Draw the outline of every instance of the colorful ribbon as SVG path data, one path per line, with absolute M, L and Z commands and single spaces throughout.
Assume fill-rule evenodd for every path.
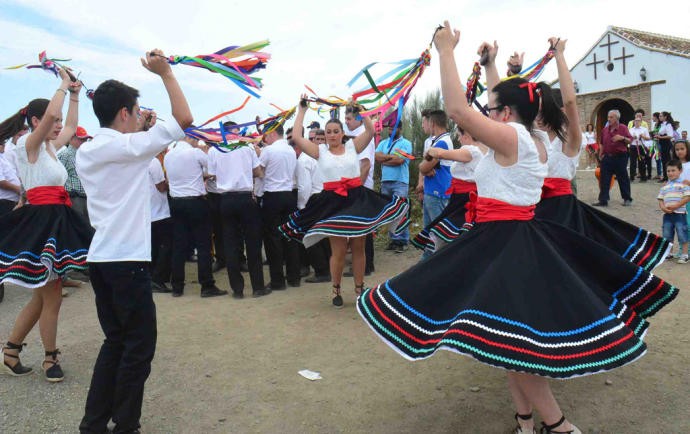
M 7 70 L 20 69 L 24 67 L 28 69 L 42 69 L 46 71 L 52 72 L 57 78 L 58 74 L 58 67 L 62 67 L 63 69 L 68 70 L 58 62 L 66 62 L 72 59 L 58 59 L 48 58 L 45 50 L 39 54 L 39 64 L 30 65 L 29 63 L 26 63 L 19 65 L 3 68 Z

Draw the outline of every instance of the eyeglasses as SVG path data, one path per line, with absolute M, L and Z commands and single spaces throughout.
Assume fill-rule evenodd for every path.
M 505 107 L 505 105 L 499 105 L 495 107 L 488 107 L 487 106 L 486 111 L 490 113 L 490 112 L 494 110 L 499 111 L 503 110 Z

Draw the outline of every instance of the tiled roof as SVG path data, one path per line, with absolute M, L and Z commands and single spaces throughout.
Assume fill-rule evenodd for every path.
M 683 38 L 647 32 L 615 26 L 609 26 L 608 30 L 636 45 L 642 48 L 674 55 L 690 58 L 690 40 Z

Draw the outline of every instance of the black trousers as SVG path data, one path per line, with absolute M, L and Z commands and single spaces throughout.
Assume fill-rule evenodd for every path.
M 84 415 L 79 428 L 81 433 L 104 433 L 108 422 L 111 418 L 116 425 L 114 433 L 128 432 L 138 429 L 145 383 L 150 373 L 152 360 L 154 356 L 157 336 L 156 311 L 151 292 L 151 281 L 148 262 L 109 262 L 105 263 L 89 263 L 91 283 L 94 291 L 98 318 L 105 337 L 95 364 Z
M 644 158 L 645 162 L 646 171 L 646 175 L 645 179 L 651 179 L 652 177 L 652 163 L 651 150 L 648 150 L 647 156 Z
M 244 287 L 244 279 L 240 272 L 241 254 L 246 243 L 247 251 L 247 261 L 251 283 L 253 291 L 263 290 L 264 284 L 261 251 L 263 229 L 261 220 L 261 210 L 252 197 L 251 192 L 230 192 L 222 194 L 221 211 L 223 226 L 224 245 L 229 283 L 234 293 L 243 293 Z
M 627 166 L 628 154 L 621 154 L 619 155 L 604 155 L 601 161 L 600 170 L 600 188 L 599 201 L 605 203 L 609 202 L 609 189 L 613 175 L 615 174 L 617 182 L 619 186 L 622 198 L 625 200 L 632 200 L 630 186 L 630 181 L 627 170 Z
M 215 282 L 212 273 L 211 245 L 212 241 L 212 227 L 209 204 L 205 196 L 184 198 L 171 198 L 171 214 L 173 225 L 172 277 L 171 282 L 174 291 L 182 291 L 185 283 L 185 262 L 190 244 L 192 240 L 197 250 L 198 280 L 203 290 L 214 286 Z
M 374 237 L 373 233 L 369 233 L 366 237 L 365 244 L 365 254 L 366 260 L 365 271 L 372 272 L 375 270 L 374 263 Z
M 659 141 L 661 158 L 663 167 L 662 177 L 664 181 L 668 181 L 667 171 L 666 173 L 668 163 L 671 159 L 671 154 L 673 146 L 670 139 L 661 139 Z
M 629 148 L 629 152 L 630 162 L 629 167 L 630 179 L 631 181 L 635 179 L 637 174 L 638 168 L 639 166 L 639 175 L 642 180 L 647 179 L 647 156 L 647 151 L 644 146 L 636 145 L 631 145 Z
M 291 284 L 300 284 L 300 264 L 298 246 L 297 242 L 286 239 L 279 232 L 278 227 L 288 219 L 290 214 L 296 210 L 296 199 L 291 190 L 283 192 L 265 192 L 263 198 L 263 211 L 266 254 L 269 262 L 269 267 L 272 287 L 279 287 L 285 285 L 285 276 L 283 272 L 283 262 L 285 258 L 287 281 Z
M 327 237 L 305 250 L 306 252 L 309 264 L 314 268 L 315 276 L 321 277 L 330 275 L 329 261 L 331 254 L 330 243 Z
M 4 215 L 5 214 L 10 213 L 17 204 L 17 202 L 5 199 L 0 199 L 0 216 Z
M 222 265 L 226 265 L 226 259 L 224 246 L 223 227 L 221 213 L 221 194 L 217 193 L 211 193 L 209 192 L 207 196 L 209 205 L 212 224 L 213 244 L 216 262 Z
M 171 282 L 172 251 L 173 253 L 173 227 L 172 218 L 165 218 L 151 223 L 151 236 L 152 258 L 151 265 L 152 281 L 160 284 Z

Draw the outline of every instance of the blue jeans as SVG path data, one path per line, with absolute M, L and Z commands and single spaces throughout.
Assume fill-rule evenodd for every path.
M 674 240 L 674 231 L 677 236 L 679 244 L 684 244 L 688 242 L 688 227 L 686 214 L 674 213 L 669 214 L 665 213 L 663 217 L 663 237 L 670 241 Z
M 442 198 L 425 194 L 423 202 L 423 223 L 425 228 L 429 225 L 440 215 L 447 205 L 449 201 L 449 198 Z M 422 260 L 432 255 L 432 253 L 425 250 L 422 256 Z
M 381 181 L 381 194 L 392 196 L 393 195 L 408 198 L 409 184 L 399 181 Z M 402 232 L 396 235 L 393 234 L 394 227 L 389 224 L 389 235 L 392 242 L 396 244 L 407 245 L 409 241 L 409 228 L 405 228 Z

